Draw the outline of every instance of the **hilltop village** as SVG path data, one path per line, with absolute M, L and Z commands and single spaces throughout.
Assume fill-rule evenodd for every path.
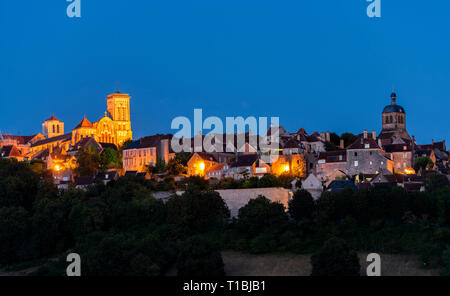
M 127 174 L 160 181 L 170 176 L 177 181 L 194 176 L 202 177 L 213 184 L 228 180 L 247 180 L 255 177 L 260 179 L 267 174 L 292 177 L 292 185 L 306 189 L 317 199 L 324 190 L 339 191 L 346 188 L 363 189 L 380 184 L 403 187 L 408 191 L 425 191 L 424 178 L 431 172 L 445 175 L 450 184 L 449 151 L 444 140 L 420 144 L 407 131 L 406 110 L 397 103 L 397 94 L 392 92 L 389 104 L 381 111 L 381 129 L 379 133 L 362 129 L 360 134 L 345 133 L 340 136 L 331 132 L 318 132 L 308 133 L 302 128 L 295 132 L 288 132 L 280 125 L 276 138 L 272 135 L 272 126 L 264 137 L 248 132 L 237 136 L 245 137 L 244 147 L 234 147 L 237 152 L 196 152 L 193 139 L 190 153 L 174 153 L 171 147 L 172 134 L 157 134 L 133 140 L 130 113 L 130 95 L 117 91 L 106 98 L 106 112 L 97 122 L 91 122 L 85 117 L 69 132 L 65 131 L 64 122 L 53 115 L 42 123 L 42 132 L 30 136 L 1 134 L 0 141 L 0 157 L 40 164 L 52 173 L 54 182 L 61 190 L 73 185 L 82 189 L 97 182 L 109 182 Z M 264 140 L 278 141 L 279 147 L 276 151 L 264 151 L 254 144 Z M 97 164 L 90 168 L 79 168 L 89 162 L 88 151 L 97 155 Z M 269 153 L 275 155 L 272 161 L 263 161 L 262 155 Z

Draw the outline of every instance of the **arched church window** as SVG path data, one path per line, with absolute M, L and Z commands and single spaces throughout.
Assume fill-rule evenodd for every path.
M 52 130 L 54 134 L 55 132 L 55 125 L 52 125 Z

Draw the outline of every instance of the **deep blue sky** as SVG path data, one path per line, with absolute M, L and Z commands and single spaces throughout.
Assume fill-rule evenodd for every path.
M 381 131 L 381 109 L 390 102 L 389 96 L 394 85 L 399 104 L 406 108 L 408 131 L 421 143 L 450 138 L 449 120 L 450 100 L 450 1 L 382 0 L 382 19 L 371 19 L 366 16 L 366 0 L 338 1 L 193 0 L 136 1 L 82 0 L 82 19 L 69 19 L 66 15 L 67 2 L 63 0 L 20 1 L 0 0 L 0 129 L 15 134 L 31 134 L 41 131 L 41 123 L 53 113 L 65 122 L 67 131 L 73 128 L 85 115 L 92 121 L 99 120 L 106 108 L 105 97 L 116 89 L 116 81 L 120 81 L 120 90 L 131 94 L 132 126 L 136 137 L 170 131 L 171 119 L 180 115 L 192 118 L 194 108 L 203 108 L 204 116 L 279 116 L 281 124 L 292 132 L 302 127 L 309 131 L 360 132 L 364 129 Z

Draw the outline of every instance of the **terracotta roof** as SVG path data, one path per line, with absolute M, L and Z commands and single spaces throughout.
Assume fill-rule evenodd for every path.
M 74 129 L 85 128 L 92 128 L 93 126 L 91 122 L 89 122 L 85 116 L 82 120 Z
M 6 139 L 16 141 L 17 145 L 22 145 L 26 144 L 37 135 L 28 136 L 10 135 L 4 135 L 3 137 Z
M 50 121 L 56 121 L 61 122 L 58 118 L 54 117 L 52 113 L 52 116 L 49 118 L 45 120 L 45 122 Z
M 11 145 L 7 145 L 9 146 L 5 146 L 0 149 L 0 157 L 18 157 L 22 156 L 19 149 L 16 148 L 18 147 Z
M 208 169 L 208 172 L 214 171 L 218 171 L 222 170 L 224 165 L 226 164 L 224 163 L 218 163 L 216 164 L 215 164 L 211 167 Z

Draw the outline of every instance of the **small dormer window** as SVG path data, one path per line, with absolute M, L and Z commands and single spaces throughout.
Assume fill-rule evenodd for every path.
M 363 146 L 367 149 L 370 148 L 370 144 L 366 144 Z
M 105 179 L 109 179 L 109 175 L 107 173 L 105 176 Z

